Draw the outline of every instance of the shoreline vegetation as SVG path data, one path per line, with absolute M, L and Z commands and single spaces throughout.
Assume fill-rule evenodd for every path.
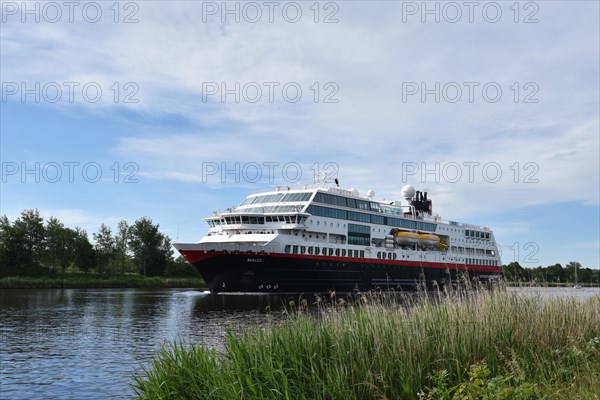
M 142 275 L 133 273 L 117 274 L 112 275 L 93 273 L 59 273 L 47 276 L 16 276 L 0 277 L 0 289 L 34 289 L 101 288 L 194 288 L 207 290 L 208 286 L 200 276 L 160 276 L 146 277 Z M 573 282 L 509 281 L 504 281 L 506 287 L 535 287 L 573 288 Z M 600 285 L 593 283 L 585 283 L 578 285 L 582 288 L 591 288 L 600 287 Z
M 83 288 L 189 288 L 206 289 L 207 285 L 201 277 L 160 277 L 156 276 L 152 277 L 147 277 L 134 273 L 113 275 L 90 273 L 65 273 L 46 276 L 30 277 L 24 276 L 4 277 L 0 278 L 0 289 L 60 289 Z
M 597 399 L 600 392 L 600 295 L 586 299 L 525 297 L 506 290 L 500 285 L 494 290 L 471 289 L 451 291 L 440 290 L 412 296 L 378 292 L 360 293 L 348 299 L 332 296 L 313 301 L 301 298 L 288 304 L 283 320 L 275 320 L 266 326 L 245 328 L 230 327 L 220 350 L 180 341 L 164 345 L 150 363 L 133 375 L 131 386 L 138 399 L 408 399 L 436 400 L 453 399 Z

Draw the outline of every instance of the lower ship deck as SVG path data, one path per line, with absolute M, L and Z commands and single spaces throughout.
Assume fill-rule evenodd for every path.
M 500 274 L 501 268 L 496 266 L 392 260 L 383 260 L 367 258 L 353 258 L 271 253 L 255 253 L 212 251 L 183 251 L 184 255 L 205 280 L 211 292 L 250 292 L 313 293 L 333 291 L 339 292 L 364 291 L 373 289 L 390 290 L 415 290 L 423 286 L 433 288 L 435 281 L 439 286 L 457 281 L 462 275 L 485 282 Z

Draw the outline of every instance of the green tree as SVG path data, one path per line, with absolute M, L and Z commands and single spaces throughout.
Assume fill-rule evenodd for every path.
M 95 242 L 94 247 L 96 251 L 96 263 L 98 272 L 102 273 L 106 272 L 113 273 L 115 268 L 113 264 L 116 257 L 116 240 L 112 235 L 111 229 L 104 224 L 101 224 L 99 232 L 92 235 Z
M 175 277 L 184 277 L 191 276 L 195 277 L 199 276 L 198 272 L 181 256 L 179 256 L 175 259 L 169 260 L 165 273 L 165 275 Z
M 531 280 L 537 282 L 545 282 L 547 281 L 546 274 L 546 269 L 541 266 L 539 266 L 530 271 Z
M 121 220 L 117 226 L 117 232 L 115 236 L 115 259 L 117 268 L 120 273 L 124 273 L 129 260 L 128 249 L 128 243 L 130 235 L 130 228 L 128 224 L 125 220 Z
M 503 268 L 503 273 L 506 280 L 511 281 L 520 281 L 525 279 L 525 273 L 523 267 L 517 262 L 511 262 Z
M 22 212 L 21 216 L 13 223 L 5 216 L 0 217 L 0 275 L 37 275 L 43 272 L 40 262 L 43 247 L 45 230 L 43 224 L 43 219 L 39 216 L 39 212 L 32 210 L 27 210 Z
M 56 270 L 59 268 L 63 274 L 66 270 L 73 262 L 76 256 L 77 246 L 77 231 L 66 227 L 55 217 L 51 217 L 48 221 L 46 227 L 46 255 L 44 263 L 50 270 Z
M 557 263 L 558 264 L 552 265 L 547 267 L 546 271 L 548 282 L 565 282 L 566 280 L 566 275 L 564 269 L 561 264 Z
M 40 215 L 38 210 L 33 210 L 24 210 L 14 223 L 13 227 L 19 232 L 23 247 L 26 252 L 30 253 L 36 263 L 40 264 L 44 256 L 45 248 L 45 241 L 46 233 L 43 219 Z
M 149 218 L 144 217 L 135 221 L 130 230 L 130 235 L 128 243 L 133 254 L 134 260 L 140 272 L 146 276 L 155 276 L 164 274 L 167 264 L 171 257 L 170 240 L 158 231 L 159 225 L 154 225 Z
M 90 242 L 86 231 L 80 228 L 75 228 L 75 255 L 73 265 L 75 269 L 83 272 L 87 272 L 96 266 L 96 253 L 91 243 Z
M 578 272 L 579 278 L 579 282 L 582 283 L 592 283 L 593 274 L 593 270 L 590 268 L 580 268 Z

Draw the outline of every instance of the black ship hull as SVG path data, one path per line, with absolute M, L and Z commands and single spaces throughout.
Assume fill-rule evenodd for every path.
M 364 258 L 358 259 L 335 257 L 300 256 L 285 254 L 253 254 L 241 253 L 201 252 L 200 256 L 187 253 L 187 258 L 206 282 L 211 292 L 268 292 L 293 293 L 350 292 L 356 290 L 365 291 L 373 289 L 392 290 L 415 290 L 421 287 L 432 288 L 435 284 L 442 285 L 454 282 L 465 277 L 478 279 L 484 282 L 488 281 L 499 274 L 500 268 L 496 267 L 424 262 L 372 260 Z

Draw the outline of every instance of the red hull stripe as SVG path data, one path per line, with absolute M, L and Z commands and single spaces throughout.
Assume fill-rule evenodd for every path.
M 273 257 L 304 259 L 324 261 L 355 262 L 401 266 L 410 267 L 417 267 L 443 269 L 452 269 L 483 272 L 500 273 L 503 269 L 498 266 L 479 265 L 456 263 L 434 262 L 427 262 L 416 260 L 389 260 L 365 258 L 314 255 L 275 253 L 231 252 L 225 253 L 221 251 L 186 250 L 181 252 L 188 262 L 193 263 L 197 263 L 213 257 L 225 254 L 232 254 L 251 257 L 255 258 L 264 256 Z

